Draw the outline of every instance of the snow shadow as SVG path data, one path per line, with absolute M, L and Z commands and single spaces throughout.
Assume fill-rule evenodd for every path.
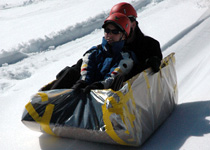
M 46 150 L 99 150 L 99 146 L 100 148 L 100 150 L 136 150 L 140 148 L 124 146 L 116 145 L 106 144 L 102 143 L 90 142 L 78 140 L 70 139 L 66 138 L 62 138 L 51 136 L 46 134 L 44 134 L 39 137 L 40 145 L 41 149 Z
M 193 136 L 196 137 L 201 137 L 205 135 L 203 134 L 207 134 L 210 133 L 210 101 L 197 101 L 199 102 L 194 102 L 179 104 L 171 115 L 163 125 L 152 135 L 150 139 L 148 139 L 146 143 L 142 146 L 142 150 L 152 149 L 159 150 L 179 150 L 188 138 Z
M 98 147 L 100 147 L 100 150 L 108 150 L 106 149 L 113 150 L 145 150 L 152 149 L 159 150 L 175 150 L 180 149 L 187 139 L 192 136 L 200 137 L 205 134 L 210 133 L 210 120 L 207 120 L 207 117 L 210 117 L 210 101 L 200 101 L 198 102 L 184 103 L 177 106 L 175 110 L 162 126 L 140 147 L 131 147 L 116 145 L 105 144 L 76 140 L 64 138 L 60 138 L 44 134 L 39 138 L 41 148 L 47 150 L 69 149 L 73 150 L 84 149 L 98 150 Z
M 197 27 L 206 20 L 210 18 L 210 10 L 209 8 L 200 19 L 190 26 L 182 31 L 182 32 L 179 33 L 164 45 L 163 45 L 161 49 L 163 50 L 161 51 L 164 51 L 176 43 L 180 40 L 186 35 L 191 32 L 191 31 Z

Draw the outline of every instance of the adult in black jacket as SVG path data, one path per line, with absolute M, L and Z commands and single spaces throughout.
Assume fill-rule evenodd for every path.
M 136 26 L 134 29 L 134 31 L 133 39 L 129 39 L 131 40 L 126 42 L 126 47 L 134 52 L 136 56 L 136 61 L 135 65 L 127 78 L 127 79 L 130 78 L 135 75 L 150 67 L 151 67 L 152 71 L 155 73 L 159 71 L 159 68 L 161 63 L 162 57 L 162 53 L 161 51 L 159 42 L 151 37 L 147 36 L 144 35 L 138 26 L 138 22 L 136 20 Z
M 161 63 L 162 57 L 162 53 L 161 51 L 159 42 L 151 37 L 147 36 L 144 35 L 140 29 L 136 20 L 137 16 L 136 10 L 134 8 L 131 4 L 125 2 L 121 2 L 113 6 L 110 12 L 110 14 L 117 13 L 121 13 L 126 15 L 130 20 L 132 25 L 131 26 L 131 32 L 132 32 L 125 45 L 127 49 L 131 50 L 135 53 L 136 57 L 136 61 L 135 65 L 129 75 L 124 79 L 126 80 L 137 74 L 150 67 L 151 67 L 154 73 L 158 72 Z

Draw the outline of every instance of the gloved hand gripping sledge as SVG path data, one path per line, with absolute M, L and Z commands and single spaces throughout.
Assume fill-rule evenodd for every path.
M 92 83 L 93 84 L 86 86 L 88 87 L 85 87 L 84 91 L 85 93 L 89 93 L 91 89 L 104 89 L 104 85 L 100 82 L 96 82 Z
M 159 71 L 161 69 L 159 69 L 161 62 L 161 61 L 158 57 L 154 56 L 152 57 L 151 57 L 146 60 L 146 65 L 147 63 L 148 67 L 151 67 L 153 72 L 155 73 Z
M 76 91 L 80 90 L 84 88 L 88 85 L 86 81 L 82 80 L 78 80 L 73 86 L 72 89 L 74 89 Z

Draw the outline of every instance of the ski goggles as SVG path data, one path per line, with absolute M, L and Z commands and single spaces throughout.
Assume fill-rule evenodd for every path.
M 116 35 L 120 33 L 121 31 L 118 29 L 114 29 L 112 30 L 108 28 L 106 28 L 105 27 L 104 32 L 108 34 L 109 33 L 115 34 Z

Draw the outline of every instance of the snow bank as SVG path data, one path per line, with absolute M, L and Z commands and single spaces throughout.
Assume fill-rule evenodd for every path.
M 13 51 L 19 51 L 26 53 L 38 52 L 55 49 L 58 46 L 62 45 L 71 41 L 89 34 L 96 29 L 102 28 L 101 27 L 102 25 L 104 20 L 107 15 L 108 14 L 102 13 L 93 18 L 91 18 L 87 20 L 80 23 L 77 23 L 76 25 L 68 27 L 67 29 L 62 30 L 58 32 L 53 35 L 52 34 L 43 38 L 33 39 L 26 43 L 19 44 L 19 46 L 14 48 L 13 47 Z
M 21 7 L 29 5 L 38 3 L 43 1 L 47 1 L 45 0 L 14 0 L 16 1 L 12 0 L 1 0 L 0 5 L 0 10 L 3 9 L 1 10 L 6 9 L 11 9 L 17 7 Z
M 16 47 L 9 49 L 11 50 L 0 50 L 4 52 L 0 53 L 0 58 L 2 58 L 0 61 L 0 66 L 3 64 L 7 63 L 8 64 L 12 64 L 17 62 L 27 57 L 28 53 L 32 53 L 44 51 L 52 50 L 59 46 L 86 35 L 91 33 L 92 32 L 96 29 L 100 29 L 104 21 L 108 15 L 109 11 L 105 12 L 100 13 L 93 17 L 88 18 L 87 20 L 82 20 L 84 21 L 75 24 L 57 32 L 53 32 L 48 34 L 43 37 L 40 37 L 36 39 L 31 39 L 26 42 L 19 43 L 18 46 L 14 46 Z M 161 2 L 163 0 L 156 0 L 152 1 L 152 0 L 148 1 L 146 0 L 142 0 L 140 1 L 133 1 L 132 4 L 135 8 L 136 10 L 140 10 L 147 6 L 148 4 Z M 17 5 L 14 7 L 24 6 L 27 4 L 32 4 L 37 3 L 43 1 L 41 0 L 27 0 L 29 1 L 25 1 L 20 4 L 21 2 L 17 2 L 12 5 Z M 10 51 L 12 52 L 5 53 L 5 51 Z M 14 57 L 17 53 L 19 55 L 15 57 Z M 8 5 L 8 9 L 9 7 L 11 5 Z
M 0 53 L 0 66 L 3 65 L 12 64 L 17 62 L 23 59 L 29 57 L 25 54 L 17 51 L 9 51 L 9 52 L 2 50 Z

